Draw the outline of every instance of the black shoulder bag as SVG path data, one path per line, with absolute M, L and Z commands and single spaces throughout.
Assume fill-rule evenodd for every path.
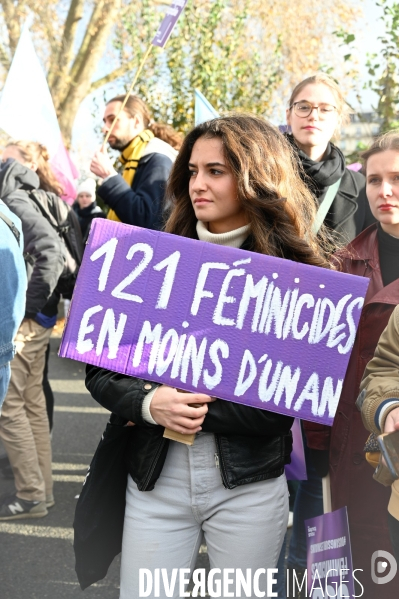
M 109 567 L 115 556 L 121 553 L 125 507 L 125 497 L 127 484 L 128 470 L 126 460 L 129 439 L 134 432 L 135 427 L 111 423 L 122 419 L 112 415 L 90 464 L 76 508 L 73 526 L 74 532 L 75 570 L 82 590 L 106 576 Z

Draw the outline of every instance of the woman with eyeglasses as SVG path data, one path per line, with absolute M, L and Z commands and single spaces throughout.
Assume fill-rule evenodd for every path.
M 348 107 L 341 91 L 335 81 L 322 72 L 305 79 L 296 86 L 291 95 L 286 113 L 291 132 L 285 134 L 293 147 L 301 168 L 301 175 L 315 198 L 317 211 L 316 228 L 324 224 L 332 235 L 334 241 L 343 247 L 375 221 L 370 209 L 365 190 L 365 178 L 363 174 L 347 169 L 343 153 L 331 140 L 339 136 L 341 126 L 348 120 Z M 329 472 L 328 450 L 329 436 L 326 440 L 325 451 L 309 450 L 304 442 L 308 477 L 307 481 L 300 481 L 295 498 L 293 527 L 288 556 L 287 567 L 299 573 L 307 567 L 306 540 L 304 520 L 323 514 L 322 478 Z M 279 558 L 279 579 L 278 598 L 285 597 L 283 590 L 283 571 L 285 544 Z

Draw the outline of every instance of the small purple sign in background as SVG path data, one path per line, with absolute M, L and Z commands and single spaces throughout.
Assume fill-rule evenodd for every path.
M 367 279 L 229 247 L 225 247 L 96 218 L 93 224 L 75 289 L 59 355 L 103 367 L 118 372 L 160 382 L 189 391 L 206 393 L 227 400 L 331 425 L 335 414 L 368 283 Z
M 346 507 L 305 521 L 307 541 L 307 574 L 308 592 L 306 596 L 315 599 L 330 597 L 342 598 L 355 596 L 352 559 L 347 512 Z
M 186 5 L 188 0 L 174 0 L 171 5 L 168 9 L 165 17 L 159 27 L 152 41 L 152 45 L 157 46 L 163 48 L 168 40 L 177 21 Z

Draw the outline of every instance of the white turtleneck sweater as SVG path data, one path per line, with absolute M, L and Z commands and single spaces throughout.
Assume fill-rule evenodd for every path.
M 208 229 L 208 225 L 198 220 L 196 228 L 199 240 L 224 246 L 240 248 L 249 234 L 250 230 L 250 226 L 249 224 L 229 232 L 217 234 L 211 233 Z M 150 410 L 151 401 L 158 388 L 157 386 L 145 396 L 142 406 L 142 415 L 144 420 L 152 424 L 158 424 L 152 417 Z

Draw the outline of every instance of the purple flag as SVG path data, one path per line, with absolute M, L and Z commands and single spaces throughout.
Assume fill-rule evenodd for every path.
M 339 598 L 356 596 L 354 592 L 354 581 L 351 548 L 347 512 L 346 507 L 305 521 L 307 541 L 307 580 L 308 592 L 306 596 L 315 599 L 319 599 L 327 597 L 334 597 Z
M 71 307 L 60 350 L 60 355 L 100 366 L 118 372 L 160 382 L 189 391 L 211 394 L 223 399 L 331 425 L 335 414 L 368 283 L 367 279 L 234 248 L 226 247 L 101 219 L 94 219 L 73 297 Z
M 152 41 L 152 45 L 157 46 L 163 48 L 168 40 L 182 12 L 186 5 L 188 0 L 174 0 L 172 4 L 168 9 L 165 17 L 159 27 Z

